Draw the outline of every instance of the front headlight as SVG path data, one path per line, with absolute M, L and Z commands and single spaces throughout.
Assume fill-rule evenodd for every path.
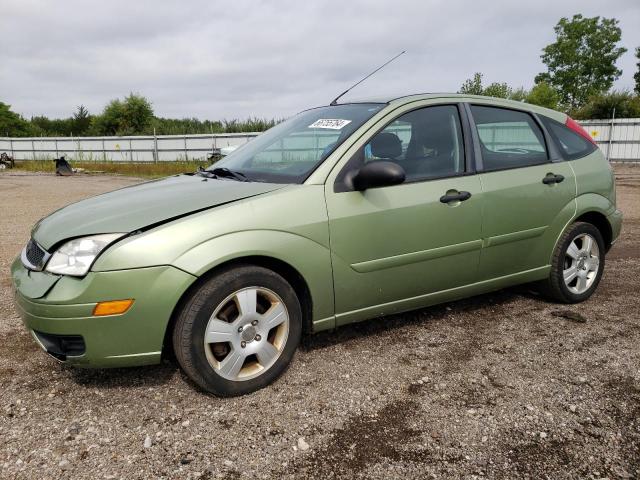
M 45 270 L 51 273 L 57 274 L 77 276 L 84 276 L 88 271 L 100 252 L 113 242 L 125 235 L 121 233 L 105 234 L 89 236 L 75 239 L 63 244 L 51 257 L 47 263 Z

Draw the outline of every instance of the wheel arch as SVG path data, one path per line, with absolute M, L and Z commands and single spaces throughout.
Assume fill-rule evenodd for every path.
M 610 248 L 613 240 L 613 228 L 607 217 L 615 211 L 615 205 L 607 198 L 599 194 L 593 193 L 588 193 L 576 197 L 576 213 L 571 223 L 581 221 L 590 223 L 596 227 L 602 235 L 605 242 L 605 248 L 607 252 Z
M 300 301 L 303 315 L 303 334 L 313 333 L 313 298 L 308 284 L 304 277 L 298 270 L 288 263 L 275 257 L 264 255 L 246 255 L 226 260 L 212 267 L 197 278 L 182 294 L 173 309 L 165 330 L 162 348 L 162 358 L 173 354 L 173 348 L 171 337 L 179 313 L 194 292 L 209 279 L 225 271 L 241 266 L 251 265 L 266 268 L 280 275 L 291 285 Z
M 584 222 L 592 224 L 599 230 L 605 243 L 605 251 L 607 251 L 611 248 L 613 231 L 611 226 L 607 218 L 603 213 L 596 211 L 589 211 L 584 213 L 583 213 L 574 219 L 573 223 L 578 222 Z
M 551 247 L 548 254 L 548 260 L 550 263 L 555 250 L 564 233 L 576 222 L 586 222 L 595 226 L 601 233 L 605 243 L 605 252 L 611 248 L 614 234 L 613 227 L 608 218 L 615 210 L 615 205 L 607 198 L 599 194 L 593 193 L 587 193 L 578 196 L 568 203 L 557 217 L 556 217 L 551 225 L 556 225 L 552 229 L 554 241 L 549 243 Z

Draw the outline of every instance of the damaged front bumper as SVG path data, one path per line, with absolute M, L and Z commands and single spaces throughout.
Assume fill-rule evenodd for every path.
M 82 278 L 55 275 L 27 270 L 18 257 L 11 268 L 17 306 L 25 325 L 42 348 L 57 359 L 77 366 L 96 367 L 115 367 L 154 364 L 160 361 L 165 332 L 174 308 L 183 293 L 192 284 L 196 277 L 172 266 L 160 266 L 136 269 L 104 272 L 91 272 Z M 102 316 L 93 316 L 93 310 L 98 302 L 125 298 L 136 299 L 132 307 L 123 314 Z

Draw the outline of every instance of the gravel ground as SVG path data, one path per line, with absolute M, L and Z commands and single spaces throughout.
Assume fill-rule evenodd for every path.
M 62 177 L 0 173 L 0 474 L 2 478 L 452 478 L 640 478 L 640 168 L 618 167 L 618 202 L 625 215 L 624 233 L 610 252 L 602 283 L 593 298 L 581 305 L 564 306 L 547 303 L 523 286 L 436 307 L 371 321 L 306 338 L 287 373 L 271 387 L 241 398 L 220 399 L 202 394 L 190 384 L 172 361 L 153 367 L 113 370 L 76 370 L 54 362 L 38 349 L 23 327 L 13 306 L 8 267 L 28 238 L 30 226 L 46 213 L 77 199 L 134 183 L 129 177 Z

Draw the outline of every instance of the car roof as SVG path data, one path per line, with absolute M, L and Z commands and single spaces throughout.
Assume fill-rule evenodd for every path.
M 371 103 L 381 103 L 398 106 L 416 101 L 443 98 L 456 99 L 462 102 L 472 102 L 477 99 L 483 103 L 510 108 L 532 111 L 549 117 L 561 122 L 566 121 L 566 115 L 560 112 L 524 102 L 493 97 L 455 93 L 442 92 L 440 93 L 425 93 L 385 96 L 378 96 L 352 99 L 338 102 L 338 104 Z
M 466 99 L 485 99 L 505 100 L 495 97 L 491 97 L 485 96 L 446 92 L 431 92 L 427 93 L 402 94 L 394 95 L 384 95 L 360 98 L 356 98 L 348 100 L 340 101 L 337 104 L 370 103 L 406 103 L 418 100 L 422 100 L 447 97 L 445 98 L 460 98 L 461 100 Z M 510 100 L 512 102 L 519 105 L 521 102 Z

